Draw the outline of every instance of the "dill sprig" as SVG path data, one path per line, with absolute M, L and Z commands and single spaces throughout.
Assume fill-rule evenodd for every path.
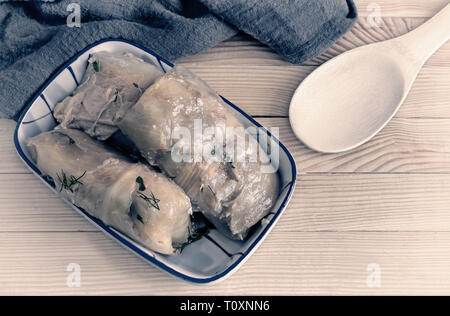
M 233 161 L 232 157 L 226 156 L 225 159 L 225 163 L 226 161 L 233 170 L 235 167 L 233 163 Z
M 138 89 L 141 94 L 143 93 L 143 90 L 137 83 L 133 82 L 133 86 Z
M 58 180 L 59 181 L 61 185 L 59 191 L 60 192 L 64 189 L 69 191 L 73 193 L 73 189 L 72 188 L 75 184 L 79 184 L 83 185 L 83 184 L 80 180 L 81 178 L 85 176 L 86 172 L 85 170 L 82 175 L 78 177 L 71 175 L 68 177 L 65 172 L 61 168 L 61 176 L 57 173 L 56 173 Z
M 208 233 L 208 229 L 205 227 L 197 229 L 192 232 L 191 233 L 191 229 L 189 226 L 189 235 L 187 241 L 175 247 L 174 246 L 175 252 L 181 253 L 184 249 L 187 246 L 191 244 L 196 241 L 200 240 L 202 237 Z
M 144 223 L 143 218 L 138 214 L 137 216 L 137 220 L 139 220 L 143 225 Z
M 142 193 L 143 192 L 138 192 L 138 197 L 143 199 L 145 201 L 151 206 L 158 210 L 160 210 L 159 204 L 157 204 L 161 201 L 155 197 L 152 191 L 150 191 L 151 197 L 149 197 Z
M 216 196 L 216 194 L 210 186 L 209 184 L 208 186 L 209 190 L 213 193 L 214 196 Z
M 94 61 L 92 64 L 93 67 L 96 72 L 99 72 L 100 68 L 99 62 L 98 61 Z
M 144 186 L 144 181 L 142 177 L 138 176 L 136 179 L 136 181 L 139 185 L 139 191 L 145 191 L 146 189 L 145 184 Z
M 159 204 L 160 200 L 156 198 L 153 192 L 151 190 L 150 192 L 151 196 L 149 197 L 143 193 L 141 192 L 137 192 L 137 196 L 145 201 L 151 206 L 158 210 L 160 210 Z M 145 187 L 144 181 L 142 177 L 138 176 L 136 179 L 136 181 L 139 185 L 138 191 L 145 191 L 146 189 L 146 185 Z
M 115 87 L 114 97 L 115 97 L 113 101 L 114 102 L 116 102 L 118 98 L 119 94 L 119 90 L 116 88 Z

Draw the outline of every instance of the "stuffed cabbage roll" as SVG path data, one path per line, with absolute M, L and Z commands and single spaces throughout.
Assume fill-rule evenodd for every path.
M 181 188 L 162 174 L 153 171 L 143 164 L 132 163 L 119 154 L 114 152 L 101 143 L 92 139 L 86 134 L 78 130 L 68 129 L 58 129 L 38 135 L 30 139 L 28 147 L 32 158 L 41 172 L 53 179 L 56 188 L 62 196 L 100 220 L 106 225 L 114 227 L 152 249 L 163 254 L 174 254 L 177 246 L 187 242 L 190 230 L 191 203 Z
M 162 75 L 161 71 L 151 64 L 129 53 L 119 53 L 99 52 L 92 55 L 88 61 L 88 66 L 80 84 L 71 96 L 67 97 L 54 108 L 54 116 L 63 128 L 75 128 L 83 130 L 90 135 L 102 140 L 109 138 L 117 129 L 113 122 L 118 117 L 138 100 L 144 90 Z
M 269 159 L 256 141 L 246 130 L 229 107 L 210 87 L 186 69 L 176 66 L 173 70 L 163 76 L 147 89 L 137 103 L 129 109 L 124 117 L 117 120 L 117 124 L 122 132 L 130 138 L 140 150 L 143 156 L 152 164 L 156 164 L 168 174 L 179 185 L 183 188 L 193 204 L 223 233 L 232 239 L 244 239 L 249 229 L 270 212 L 279 194 L 279 178 L 277 172 L 261 172 L 263 165 L 269 163 Z M 188 131 L 190 136 L 194 135 L 199 127 L 204 131 L 214 129 L 217 134 L 203 135 L 200 141 L 194 139 L 187 151 L 187 156 L 193 159 L 173 159 L 183 145 L 179 135 Z M 244 146 L 236 140 L 225 140 L 212 135 L 225 134 L 228 128 L 239 131 L 244 140 Z M 228 157 L 229 147 L 233 147 L 233 157 Z M 260 160 L 250 159 L 259 153 Z M 181 156 L 186 153 L 184 147 Z

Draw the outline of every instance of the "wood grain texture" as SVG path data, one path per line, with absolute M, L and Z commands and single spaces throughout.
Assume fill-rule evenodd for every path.
M 0 174 L 0 231 L 96 231 L 98 230 L 55 194 L 37 177 L 33 174 Z
M 242 33 L 206 52 L 181 61 L 220 92 L 267 127 L 279 127 L 281 140 L 293 154 L 299 170 L 297 188 L 285 213 L 263 244 L 242 268 L 229 279 L 221 283 L 202 287 L 186 284 L 167 275 L 133 255 L 100 232 L 55 195 L 25 167 L 15 152 L 12 139 L 15 122 L 0 119 L 0 294 L 118 294 L 221 295 L 370 294 L 450 294 L 450 85 L 450 43 L 445 44 L 425 65 L 410 94 L 393 121 L 370 142 L 353 151 L 331 155 L 318 154 L 308 149 L 295 138 L 286 119 L 289 101 L 297 85 L 320 64 L 349 49 L 399 36 L 415 28 L 447 4 L 449 0 L 356 0 L 360 17 L 355 27 L 320 57 L 301 65 L 290 65 L 269 49 Z M 67 267 L 71 262 L 81 265 L 81 288 L 70 288 L 66 285 Z M 381 267 L 381 288 L 367 287 L 367 264 L 376 263 Z M 370 27 L 369 3 L 377 3 L 382 11 L 380 27 Z
M 0 119 L 0 173 L 28 173 L 30 172 L 25 166 L 18 156 L 17 152 L 15 150 L 13 138 L 14 131 L 16 124 L 13 120 Z
M 435 231 L 450 232 L 450 174 L 333 174 L 329 175 L 319 174 L 304 174 L 299 176 L 297 188 L 287 210 L 279 222 L 278 231 L 304 232 L 309 231 L 393 231 Z
M 450 173 L 450 119 L 411 119 L 395 118 L 378 134 L 372 140 L 357 148 L 347 152 L 335 154 L 322 154 L 311 150 L 297 140 L 291 129 L 287 118 L 261 118 L 257 120 L 267 128 L 278 127 L 280 135 L 279 140 L 285 144 L 293 155 L 297 165 L 297 169 L 302 173 L 389 173 Z
M 324 53 L 320 56 L 304 63 L 304 65 L 319 65 L 328 60 L 344 52 L 354 48 L 370 44 L 395 38 L 405 34 L 419 26 L 429 19 L 425 18 L 395 18 L 382 16 L 377 23 L 363 17 L 359 18 L 354 27 Z M 428 60 L 427 65 L 450 65 L 450 62 L 447 57 L 450 50 L 450 44 L 447 43 Z
M 354 28 L 320 57 L 301 65 L 293 65 L 284 61 L 272 50 L 247 36 L 242 34 L 231 39 L 204 53 L 184 59 L 179 62 L 192 70 L 223 95 L 252 115 L 287 116 L 290 100 L 294 91 L 304 78 L 324 62 L 346 51 L 360 46 L 393 38 L 404 34 L 422 24 L 427 19 L 421 18 L 382 18 L 380 27 L 370 27 L 366 19 L 360 19 Z M 422 117 L 439 118 L 450 117 L 450 57 L 450 43 L 447 43 L 432 56 L 425 65 L 414 84 L 410 93 L 397 114 L 397 117 Z
M 433 231 L 450 232 L 450 174 L 299 174 L 299 181 L 289 206 L 277 225 L 275 232 L 309 232 L 332 231 L 338 232 L 353 231 L 365 232 L 388 231 L 392 232 L 407 231 L 416 231 L 427 232 Z M 98 230 L 53 193 L 33 174 L 0 174 L 0 233 L 13 232 L 69 232 L 73 231 L 94 232 Z
M 212 86 L 215 90 L 248 113 L 255 116 L 287 116 L 292 95 L 298 86 L 316 67 L 312 66 L 264 66 L 242 65 L 214 65 L 214 71 L 211 71 L 211 66 L 193 64 L 188 67 Z M 433 66 L 429 65 L 422 69 L 413 86 L 407 98 L 396 115 L 396 117 L 406 118 L 411 117 L 416 118 L 420 117 L 433 118 L 450 118 L 450 66 Z
M 205 52 L 179 60 L 178 63 L 190 66 L 195 64 L 208 65 L 236 65 L 269 66 L 289 66 L 293 65 L 285 61 L 271 49 L 257 41 L 248 35 L 241 33 L 236 36 L 212 48 Z M 348 50 L 361 46 L 389 39 L 400 36 L 414 29 L 426 21 L 426 18 L 416 18 L 386 17 L 382 16 L 380 22 L 379 27 L 371 27 L 372 24 L 365 17 L 359 18 L 355 26 L 322 55 L 301 65 L 311 65 L 316 66 Z M 426 65 L 449 66 L 450 62 L 448 55 L 450 52 L 450 43 L 447 43 L 430 58 Z
M 48 232 L 22 233 L 0 233 L 0 294 L 124 294 L 209 295 L 222 294 L 245 295 L 354 294 L 431 294 L 448 293 L 450 289 L 449 251 L 450 233 L 434 232 L 390 233 L 384 232 L 362 233 L 323 232 L 287 233 L 274 231 L 239 271 L 222 283 L 203 286 L 181 283 L 134 256 L 101 233 L 85 232 L 80 233 Z M 69 273 L 65 269 L 72 262 L 81 266 L 81 288 L 70 288 L 65 284 Z M 368 275 L 367 265 L 377 263 L 381 270 L 381 288 L 369 288 L 366 283 Z
M 448 0 L 354 0 L 358 10 L 359 16 L 367 16 L 373 13 L 373 4 L 378 5 L 381 11 L 382 16 L 401 17 L 430 17 L 434 15 L 448 3 Z
M 298 141 L 292 131 L 287 118 L 256 118 L 262 125 L 269 129 L 278 128 L 279 132 L 279 139 L 286 145 L 293 155 L 300 173 L 346 173 L 350 172 L 363 173 L 443 173 L 450 173 L 450 119 L 413 119 L 395 118 L 377 135 L 369 142 L 351 151 L 337 154 L 321 154 L 313 151 Z M 5 137 L 6 145 L 1 147 L 10 158 L 6 159 L 0 163 L 0 173 L 26 173 L 30 172 L 19 159 L 9 137 Z

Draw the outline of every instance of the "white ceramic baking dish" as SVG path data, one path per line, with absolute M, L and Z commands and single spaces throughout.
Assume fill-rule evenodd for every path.
M 227 238 L 214 229 L 210 230 L 206 236 L 186 247 L 179 256 L 166 256 L 152 251 L 110 227 L 106 226 L 99 220 L 91 216 L 85 211 L 67 201 L 66 202 L 96 226 L 118 242 L 141 257 L 167 272 L 184 280 L 196 283 L 208 283 L 224 279 L 239 268 L 253 253 L 272 229 L 287 206 L 295 187 L 296 173 L 296 165 L 291 155 L 284 145 L 264 129 L 268 136 L 271 150 L 279 150 L 279 172 L 281 180 L 281 191 L 277 202 L 272 211 L 261 224 L 251 234 L 245 241 L 235 241 Z M 124 40 L 104 40 L 86 48 L 71 59 L 53 76 L 46 83 L 33 99 L 23 112 L 18 122 L 14 136 L 15 146 L 18 153 L 27 166 L 57 195 L 53 184 L 43 177 L 38 169 L 31 160 L 26 145 L 29 138 L 54 128 L 56 124 L 52 114 L 52 110 L 56 104 L 73 92 L 82 78 L 87 66 L 87 60 L 90 54 L 100 51 L 119 52 L 129 52 L 160 68 L 165 72 L 172 68 L 173 64 L 149 50 Z M 246 127 L 252 126 L 261 127 L 259 123 L 236 106 L 225 99 L 224 100 L 235 112 Z M 269 147 L 265 144 L 260 144 L 265 148 Z

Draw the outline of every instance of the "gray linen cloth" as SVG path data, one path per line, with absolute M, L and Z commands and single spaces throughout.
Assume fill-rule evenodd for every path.
M 234 35 L 241 30 L 270 47 L 288 61 L 294 63 L 299 63 L 320 55 L 340 37 L 352 27 L 357 16 L 355 5 L 352 0 L 72 0 L 16 1 L 0 0 L 0 117 L 17 119 L 22 109 L 49 77 L 69 59 L 87 46 L 103 39 L 112 38 L 126 39 L 148 48 L 170 61 L 175 61 L 181 57 L 196 54 L 209 48 Z M 69 27 L 67 21 L 71 2 L 79 4 L 81 15 L 80 27 Z

